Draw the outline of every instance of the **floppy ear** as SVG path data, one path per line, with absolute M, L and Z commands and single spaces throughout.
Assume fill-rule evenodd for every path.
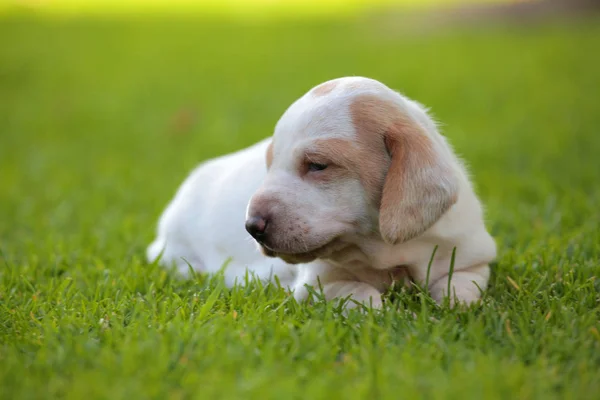
M 412 121 L 399 110 L 395 110 L 394 115 L 384 133 L 385 147 L 390 156 L 391 160 L 382 191 L 379 221 L 380 232 L 384 241 L 390 244 L 402 243 L 420 235 L 430 227 L 457 201 L 458 191 L 458 184 L 448 156 L 437 150 L 436 146 L 417 123 Z

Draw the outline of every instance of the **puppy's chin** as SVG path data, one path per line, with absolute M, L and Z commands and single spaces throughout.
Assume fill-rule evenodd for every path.
M 262 254 L 268 257 L 277 257 L 276 253 L 260 244 L 258 244 L 258 246 Z
M 297 253 L 287 253 L 274 251 L 262 244 L 258 244 L 261 252 L 268 257 L 277 257 L 289 264 L 295 264 L 308 263 L 320 258 L 326 258 L 335 252 L 348 246 L 335 238 L 330 241 L 315 249 L 307 252 Z
M 268 257 L 274 257 L 279 258 L 289 264 L 294 264 L 305 263 L 313 261 L 318 257 L 312 252 L 308 253 L 289 254 L 285 253 L 279 253 L 272 250 L 264 246 L 259 244 L 258 246 L 262 254 Z
M 308 263 L 313 261 L 318 257 L 312 253 L 296 254 L 288 254 L 280 253 L 275 256 L 280 258 L 284 261 L 289 264 L 295 264 Z

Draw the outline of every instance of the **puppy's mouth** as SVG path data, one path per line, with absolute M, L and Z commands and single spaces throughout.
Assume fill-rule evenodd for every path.
M 294 264 L 307 263 L 313 261 L 318 258 L 325 258 L 334 251 L 339 249 L 340 246 L 337 245 L 337 237 L 334 238 L 326 242 L 326 243 L 311 250 L 303 252 L 285 252 L 277 251 L 262 243 L 259 243 L 260 248 L 264 255 L 271 257 L 277 257 L 290 264 Z

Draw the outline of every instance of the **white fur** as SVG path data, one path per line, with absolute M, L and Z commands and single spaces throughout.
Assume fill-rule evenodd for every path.
M 352 296 L 357 301 L 370 302 L 377 307 L 381 305 L 380 294 L 391 284 L 390 273 L 403 266 L 414 281 L 425 284 L 428 266 L 434 247 L 438 248 L 430 270 L 429 288 L 434 298 L 440 302 L 446 295 L 452 250 L 457 248 L 451 289 L 453 300 L 468 303 L 478 300 L 489 279 L 489 262 L 495 258 L 496 247 L 484 224 L 482 207 L 474 192 L 465 169 L 422 106 L 393 91 L 377 81 L 365 78 L 339 78 L 333 90 L 321 97 L 309 92 L 289 107 L 277 124 L 274 135 L 273 162 L 268 172 L 265 165 L 265 153 L 271 139 L 267 139 L 242 151 L 206 162 L 199 167 L 188 177 L 160 219 L 157 239 L 148 248 L 148 258 L 153 261 L 163 251 L 161 264 L 177 264 L 180 271 L 187 272 L 188 262 L 198 271 L 216 272 L 229 257 L 231 261 L 224 274 L 229 285 L 241 278 L 247 268 L 266 280 L 276 273 L 284 285 L 290 286 L 299 301 L 307 297 L 306 285 L 322 287 L 327 298 Z M 297 172 L 304 153 L 314 147 L 317 139 L 340 138 L 352 141 L 357 136 L 349 106 L 358 95 L 370 94 L 393 103 L 431 139 L 440 165 L 450 166 L 457 200 L 435 223 L 418 236 L 402 243 L 390 244 L 383 241 L 378 228 L 379 210 L 370 202 L 368 194 L 358 179 L 346 178 L 325 185 Z M 270 258 L 261 254 L 244 228 L 246 209 L 248 217 L 262 212 L 273 216 L 268 250 L 296 265 L 287 264 L 279 258 Z
M 266 139 L 244 150 L 208 161 L 200 165 L 189 175 L 165 210 L 159 221 L 157 239 L 147 248 L 147 256 L 150 261 L 155 261 L 161 255 L 160 264 L 167 266 L 175 265 L 182 274 L 187 275 L 190 267 L 199 272 L 216 273 L 228 262 L 224 274 L 227 285 L 232 286 L 235 282 L 242 283 L 247 269 L 261 279 L 269 279 L 276 273 L 284 286 L 288 286 L 293 282 L 296 272 L 295 268 L 278 259 L 265 257 L 260 252 L 252 238 L 244 229 L 246 207 L 253 192 L 258 188 L 266 173 L 265 158 L 265 151 L 271 139 Z

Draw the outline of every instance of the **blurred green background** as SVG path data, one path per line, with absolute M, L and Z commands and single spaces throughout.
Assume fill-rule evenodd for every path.
M 600 132 L 600 18 L 593 8 L 573 7 L 564 2 L 418 2 L 316 1 L 308 2 L 125 2 L 25 1 L 0 3 L 0 243 L 2 328 L 0 361 L 6 398 L 37 393 L 53 378 L 55 394 L 86 393 L 84 382 L 75 393 L 68 390 L 72 378 L 85 371 L 76 362 L 54 357 L 57 351 L 83 358 L 76 336 L 40 355 L 45 345 L 33 323 L 58 312 L 52 294 L 66 277 L 76 282 L 69 323 L 93 336 L 103 309 L 95 309 L 82 321 L 75 310 L 103 293 L 105 299 L 149 292 L 162 273 L 144 263 L 144 249 L 152 238 L 158 216 L 190 169 L 202 160 L 242 148 L 270 134 L 278 118 L 295 99 L 320 82 L 349 74 L 373 77 L 431 108 L 443 131 L 470 168 L 478 192 L 486 206 L 488 225 L 500 248 L 490 296 L 498 303 L 488 311 L 496 316 L 511 308 L 502 296 L 511 289 L 507 275 L 533 296 L 549 288 L 536 286 L 541 272 L 562 282 L 567 275 L 581 295 L 557 304 L 573 312 L 548 327 L 547 337 L 562 337 L 547 368 L 564 377 L 557 388 L 541 385 L 541 390 L 583 398 L 597 390 L 599 356 L 597 275 L 600 269 Z M 91 361 L 90 368 L 122 388 L 117 397 L 135 393 L 137 389 Z M 504 336 L 487 350 L 492 352 L 515 343 L 513 338 Z M 538 304 L 540 316 L 549 311 L 532 297 L 524 297 L 523 304 Z M 46 335 L 61 336 L 59 317 Z M 58 367 L 54 378 L 39 372 Z M 512 370 L 510 351 L 502 368 Z
M 11 7 L 0 19 L 1 163 L 3 221 L 0 232 L 17 245 L 38 240 L 39 230 L 75 235 L 78 240 L 93 240 L 98 247 L 107 242 L 98 238 L 134 234 L 123 239 L 133 245 L 147 243 L 153 232 L 154 219 L 187 173 L 199 161 L 244 147 L 270 134 L 278 118 L 293 101 L 319 82 L 349 74 L 373 77 L 430 107 L 446 134 L 472 170 L 478 190 L 486 204 L 491 228 L 507 246 L 543 246 L 549 238 L 565 238 L 565 232 L 595 222 L 597 207 L 598 100 L 599 31 L 597 18 L 547 18 L 521 22 L 492 15 L 475 20 L 430 10 L 432 14 L 410 14 L 410 8 L 363 9 L 339 17 L 317 6 L 314 18 L 279 9 L 257 20 L 226 15 L 207 17 L 197 5 L 186 14 L 185 2 L 176 2 L 169 15 L 148 11 L 140 13 L 103 6 L 99 1 L 61 13 L 61 7 L 80 3 L 64 1 L 54 7 Z M 577 214 L 564 213 L 565 205 L 578 210 Z M 331 4 L 345 11 L 340 2 Z M 539 223 L 549 218 L 553 224 Z

